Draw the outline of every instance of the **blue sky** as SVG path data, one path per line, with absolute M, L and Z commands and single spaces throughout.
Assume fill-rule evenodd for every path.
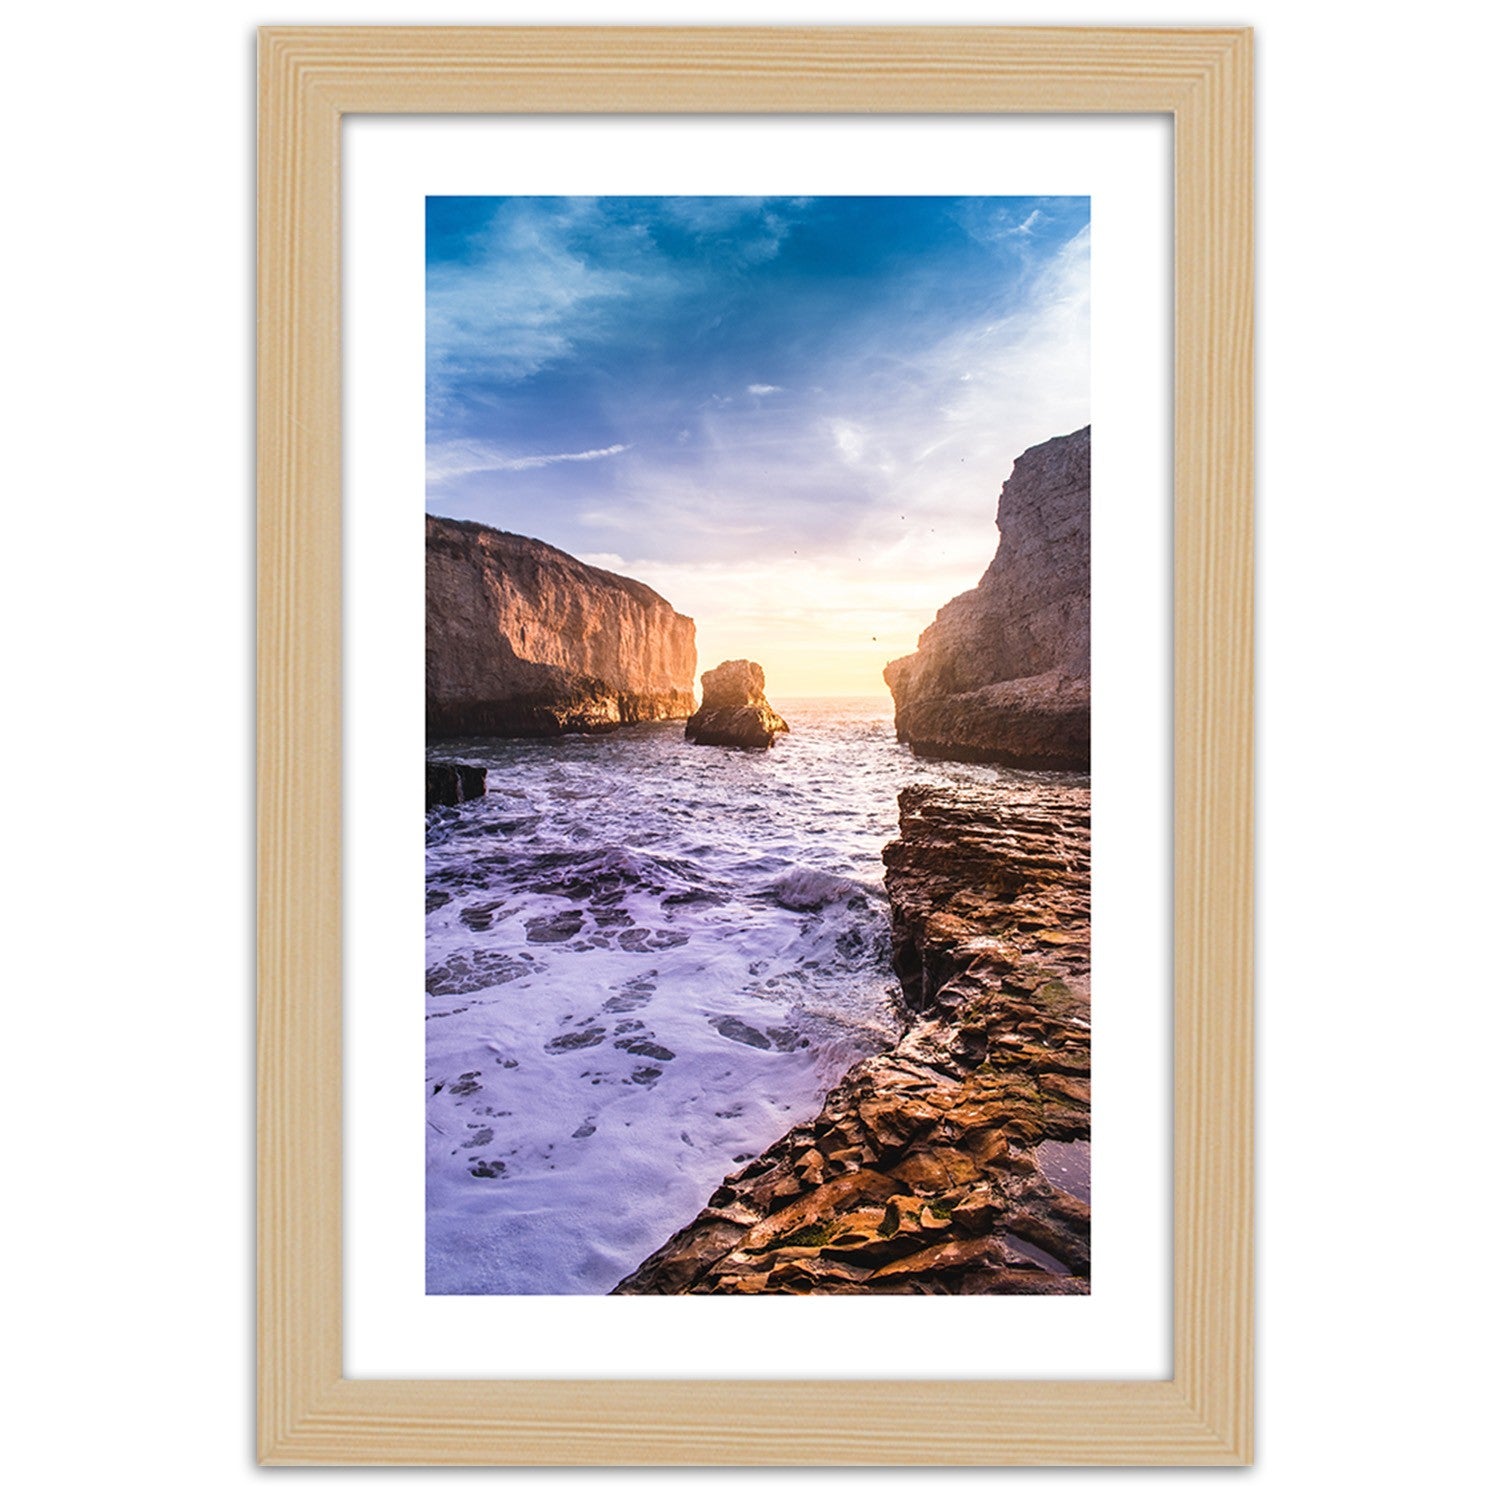
M 1019 451 L 1088 422 L 1089 200 L 1077 198 L 464 198 L 427 200 L 428 510 L 531 535 L 646 582 L 699 622 L 700 671 L 731 655 L 762 660 L 773 692 L 883 691 L 879 667 L 909 650 L 939 604 L 975 582 L 995 550 L 994 500 Z

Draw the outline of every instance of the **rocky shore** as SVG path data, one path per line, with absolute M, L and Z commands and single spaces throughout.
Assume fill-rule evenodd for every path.
M 602 732 L 644 721 L 686 717 L 694 711 L 695 625 L 645 584 L 586 564 L 551 545 L 478 524 L 426 517 L 426 717 L 428 738 L 482 735 L 540 737 L 576 732 Z
M 1089 924 L 1089 790 L 1082 786 L 1038 784 L 1021 788 L 908 788 L 900 798 L 900 836 L 885 850 L 896 965 L 911 1023 L 898 1044 L 852 1068 L 812 1122 L 797 1127 L 723 1183 L 704 1210 L 615 1288 L 618 1294 L 783 1293 L 934 1293 L 1085 1294 L 1089 1289 L 1088 1143 L 1090 1124 Z
M 917 652 L 888 664 L 884 675 L 894 697 L 897 736 L 919 754 L 1037 769 L 1087 770 L 1090 763 L 1090 560 L 1091 430 L 1087 427 L 1027 449 L 1018 459 L 1000 494 L 997 517 L 1000 539 L 995 557 L 975 588 L 947 603 L 921 637 Z

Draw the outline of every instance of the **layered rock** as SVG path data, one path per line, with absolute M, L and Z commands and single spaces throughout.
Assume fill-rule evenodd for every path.
M 1088 769 L 1090 751 L 1090 428 L 1031 447 L 1018 458 L 998 500 L 999 547 L 977 587 L 947 603 L 921 637 L 917 653 L 888 664 L 884 676 L 893 694 L 897 735 L 919 754 L 1040 769 Z
M 604 731 L 639 721 L 687 717 L 692 711 L 696 657 L 694 624 L 644 584 L 586 564 L 547 544 L 481 525 L 427 516 L 426 716 L 429 737 L 478 735 L 535 736 Z
M 1089 791 L 1083 787 L 1037 786 L 1021 789 L 915 787 L 901 794 L 901 836 L 885 850 L 896 962 L 913 1023 L 897 1045 L 853 1067 L 810 1124 L 799 1126 L 723 1183 L 704 1210 L 615 1289 L 620 1293 L 958 1293 L 1081 1294 L 1089 1291 L 1088 1141 L 1090 1126 L 1089 917 Z
M 759 664 L 742 659 L 722 663 L 702 676 L 703 702 L 688 720 L 684 735 L 694 743 L 745 748 L 770 748 L 777 734 L 789 732 L 787 723 L 766 700 L 764 671 Z
M 426 762 L 426 806 L 428 810 L 440 805 L 449 806 L 484 795 L 487 787 L 487 771 L 484 767 L 452 762 Z

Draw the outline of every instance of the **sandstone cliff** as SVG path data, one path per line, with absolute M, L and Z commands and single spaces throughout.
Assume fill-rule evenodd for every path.
M 693 680 L 696 668 L 695 626 L 646 585 L 588 565 L 547 544 L 477 524 L 427 516 L 426 711 L 428 736 L 478 735 L 543 736 L 579 731 L 597 732 L 640 721 L 687 717 L 693 710 Z
M 1001 494 L 997 518 L 1001 534 L 997 553 L 977 587 L 946 604 L 920 639 L 917 653 L 888 664 L 884 676 L 893 693 L 897 735 L 919 754 L 1043 769 L 1088 769 L 1090 739 L 1090 428 L 1031 447 L 1018 458 Z
M 885 851 L 896 960 L 913 1024 L 896 1046 L 851 1068 L 812 1123 L 797 1127 L 718 1188 L 704 1211 L 615 1288 L 618 1293 L 941 1293 L 1084 1294 L 1090 1289 L 1089 789 L 1055 785 L 1016 789 L 914 787 L 901 793 L 901 836 Z
M 701 707 L 689 718 L 685 730 L 686 738 L 695 743 L 743 748 L 770 748 L 778 734 L 789 732 L 789 726 L 766 700 L 764 671 L 759 664 L 742 659 L 723 663 L 702 675 L 703 700 Z

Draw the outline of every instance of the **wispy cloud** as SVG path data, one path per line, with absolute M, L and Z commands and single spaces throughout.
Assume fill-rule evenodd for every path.
M 565 462 L 586 462 L 614 456 L 627 450 L 628 444 L 614 444 L 607 447 L 580 452 L 525 456 L 507 460 L 495 466 L 501 470 L 520 471 Z
M 854 465 L 859 464 L 865 453 L 868 435 L 864 429 L 857 424 L 839 419 L 833 419 L 827 424 L 834 446 L 845 462 Z
M 497 261 L 494 223 L 480 226 L 471 294 L 502 281 L 503 317 L 521 320 L 491 362 L 478 332 L 453 364 L 453 400 L 429 411 L 429 484 L 442 490 L 444 510 L 537 536 L 649 583 L 697 620 L 703 657 L 756 655 L 787 691 L 827 691 L 832 661 L 839 681 L 879 691 L 883 663 L 910 650 L 939 605 L 975 582 L 995 550 L 995 496 L 1020 451 L 1089 421 L 1089 232 L 1086 200 L 704 200 L 525 201 L 494 214 L 508 237 Z M 438 337 L 469 316 L 494 337 L 500 315 L 482 296 L 477 312 L 441 301 Z M 776 230 L 774 258 L 738 253 L 744 241 Z
M 704 240 L 711 239 L 721 244 L 727 238 L 733 238 L 731 259 L 751 264 L 763 263 L 775 257 L 793 224 L 796 210 L 805 200 L 771 200 L 755 197 L 678 197 L 659 200 L 662 219 Z
M 1043 217 L 1041 209 L 1035 209 L 1021 221 L 1014 223 L 999 222 L 992 231 L 995 237 L 1000 239 L 1032 235 Z
M 603 339 L 638 336 L 687 296 L 702 295 L 723 275 L 774 261 L 805 200 L 767 200 L 758 198 L 534 199 L 494 199 L 488 220 L 463 237 L 461 253 L 429 258 L 427 278 L 428 410 L 429 428 L 463 421 L 465 407 L 485 406 L 496 392 L 558 366 Z M 672 235 L 688 237 L 688 254 L 671 245 Z M 652 204 L 650 223 L 630 204 Z
M 1086 227 L 1059 248 L 1004 311 L 908 344 L 896 358 L 878 330 L 847 348 L 840 362 L 822 369 L 822 391 L 798 409 L 768 417 L 749 406 L 714 411 L 701 468 L 686 474 L 643 455 L 621 474 L 625 486 L 598 520 L 635 544 L 628 551 L 612 541 L 618 569 L 645 579 L 698 621 L 704 661 L 752 652 L 792 691 L 826 691 L 832 680 L 879 692 L 883 664 L 910 651 L 939 606 L 975 583 L 996 549 L 996 497 L 1016 457 L 1027 448 L 1089 421 L 1089 232 Z
M 562 463 L 590 462 L 612 457 L 627 451 L 630 445 L 617 443 L 604 447 L 577 452 L 524 455 L 513 455 L 488 445 L 463 441 L 428 447 L 426 475 L 429 488 L 439 486 L 453 479 L 472 474 L 499 472 L 523 472 Z
M 566 213 L 547 212 L 527 200 L 508 200 L 496 209 L 486 229 L 474 237 L 470 254 L 460 261 L 429 263 L 427 278 L 427 326 L 429 424 L 440 418 L 455 395 L 473 396 L 477 388 L 523 380 L 572 353 L 615 303 L 637 288 L 638 278 L 626 265 L 607 263 L 580 253 L 573 240 L 595 213 L 587 200 L 570 201 Z

